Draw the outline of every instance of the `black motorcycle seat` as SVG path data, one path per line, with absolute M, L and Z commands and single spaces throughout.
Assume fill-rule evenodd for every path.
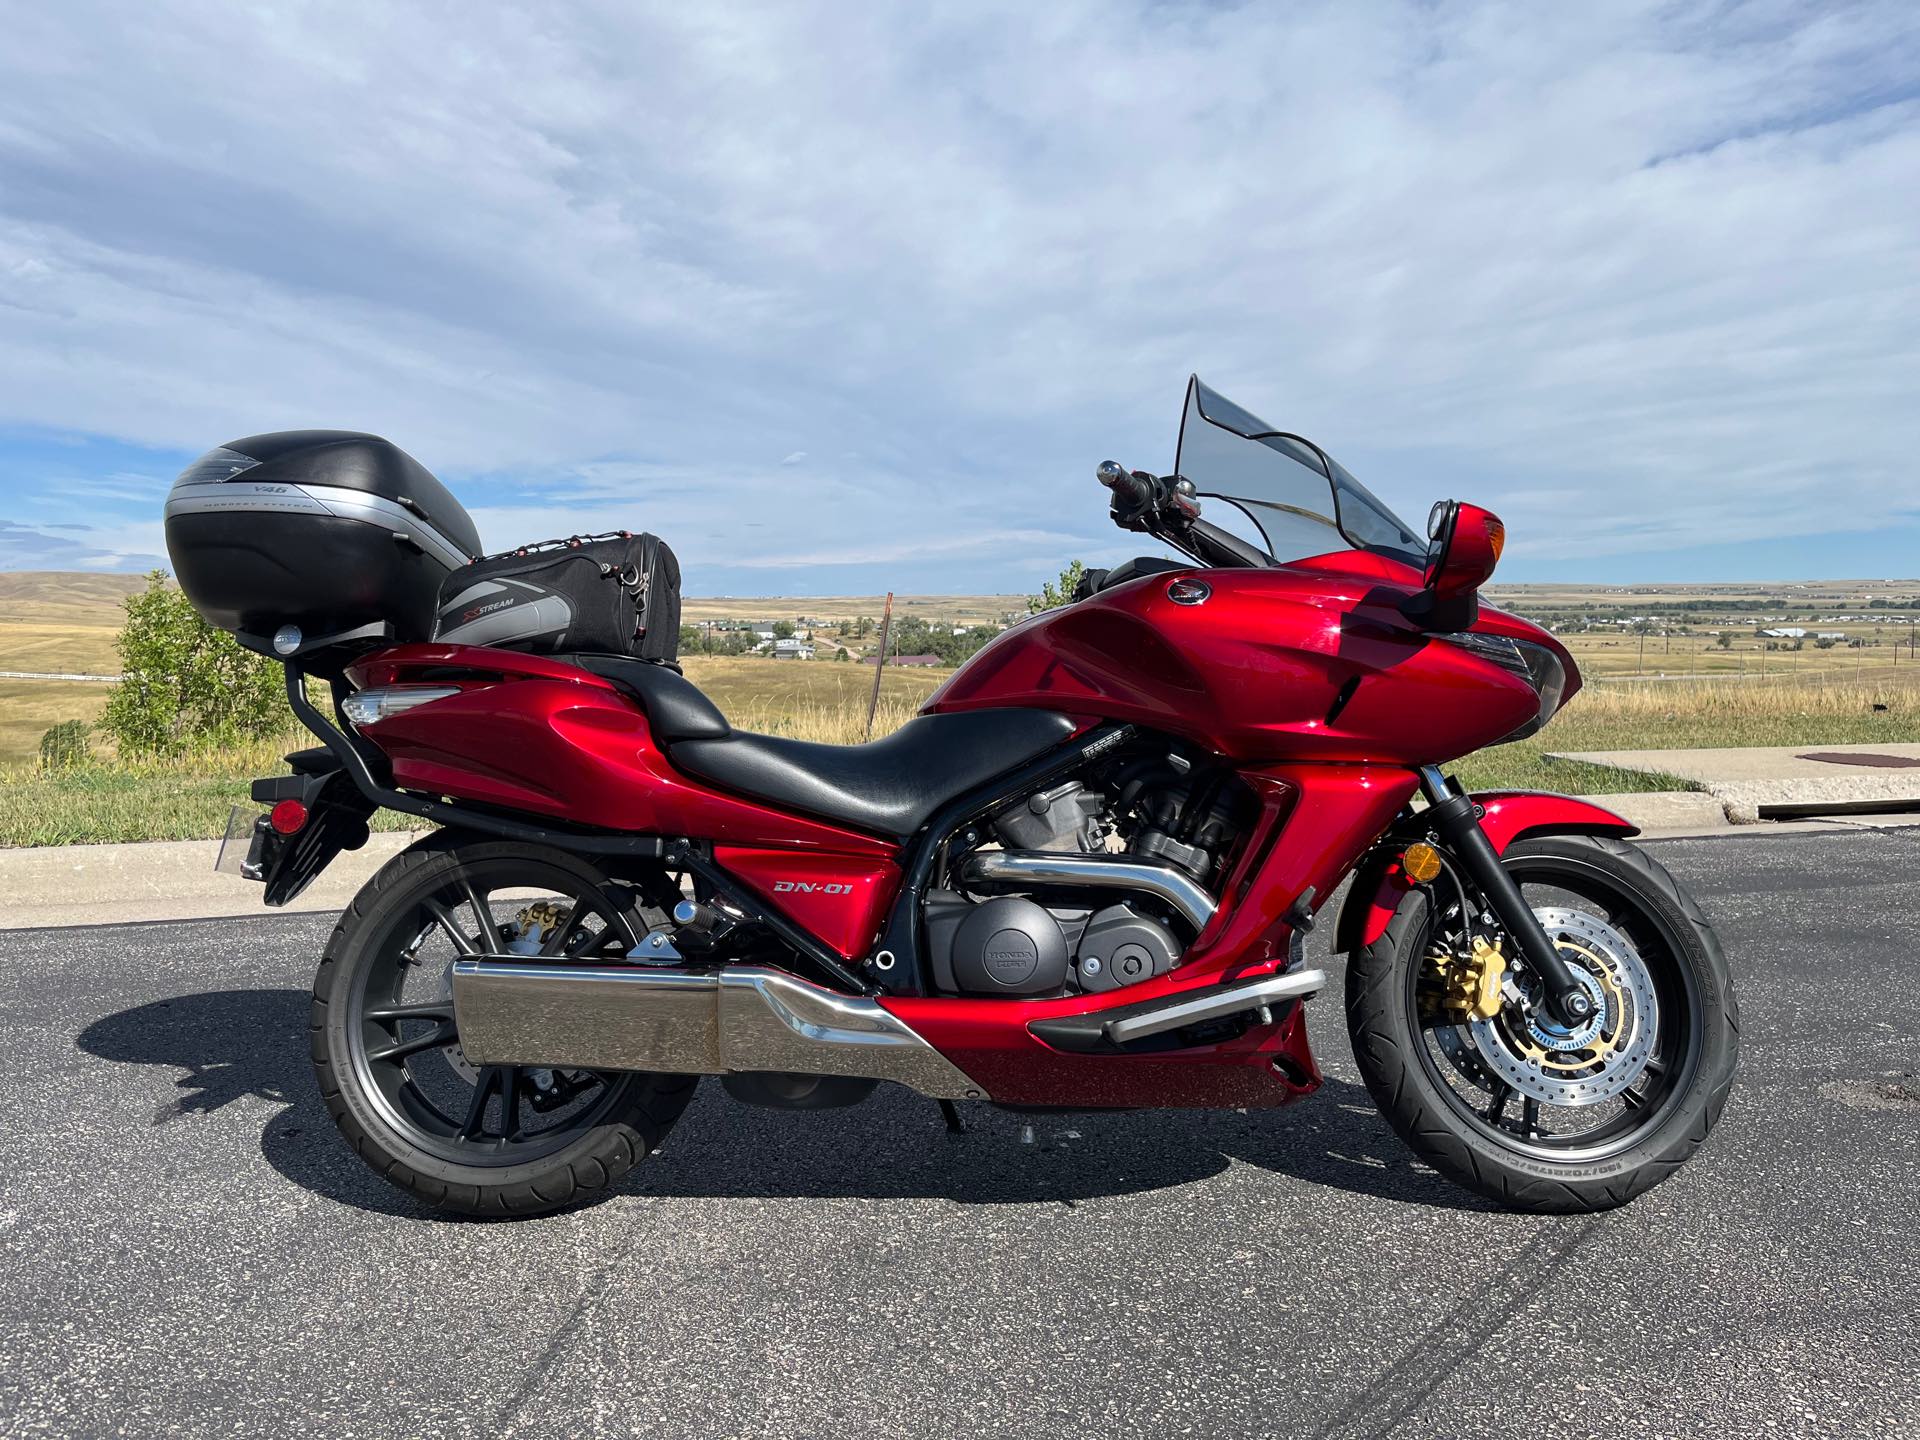
M 1075 726 L 1066 716 L 1042 710 L 1008 708 L 929 715 L 916 718 L 887 738 L 862 744 L 840 746 L 736 732 L 723 739 L 685 739 L 670 746 L 669 759 L 683 771 L 732 792 L 852 828 L 896 838 L 911 836 L 945 803 L 1042 754 L 1071 735 Z
M 733 732 L 722 712 L 690 681 L 675 670 L 661 664 L 624 656 L 601 654 L 574 654 L 556 657 L 602 677 L 633 697 L 646 714 L 652 734 L 664 746 L 680 740 L 721 739 Z

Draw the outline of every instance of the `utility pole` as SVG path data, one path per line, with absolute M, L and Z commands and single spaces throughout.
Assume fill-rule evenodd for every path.
M 894 596 L 892 592 L 887 592 L 880 634 L 879 652 L 875 668 L 875 676 L 870 699 L 865 738 L 871 741 L 881 684 L 881 680 L 887 657 L 892 607 Z

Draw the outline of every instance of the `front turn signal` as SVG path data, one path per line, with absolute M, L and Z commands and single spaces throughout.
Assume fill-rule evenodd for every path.
M 1400 856 L 1403 872 L 1416 884 L 1426 884 L 1437 878 L 1441 871 L 1442 863 L 1436 848 L 1424 843 L 1417 843 L 1407 847 Z

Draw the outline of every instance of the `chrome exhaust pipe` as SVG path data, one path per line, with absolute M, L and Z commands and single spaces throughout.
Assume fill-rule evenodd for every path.
M 1217 908 L 1214 898 L 1196 881 L 1180 870 L 1132 857 L 1074 852 L 1004 851 L 978 851 L 967 859 L 962 878 L 974 884 L 1013 883 L 1037 886 L 1056 885 L 1131 890 L 1149 893 L 1171 905 L 1196 931 L 1203 930 Z
M 696 1074 L 766 1071 L 890 1080 L 940 1099 L 985 1099 L 987 1093 L 904 1023 L 869 998 L 841 994 L 770 967 L 741 965 L 706 971 L 626 966 L 557 966 L 475 956 L 455 961 L 451 984 L 461 1052 L 469 1063 Z

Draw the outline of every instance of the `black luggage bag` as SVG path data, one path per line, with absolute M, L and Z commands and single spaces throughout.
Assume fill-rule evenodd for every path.
M 542 653 L 582 652 L 624 655 L 667 665 L 676 662 L 681 608 L 679 565 L 670 548 L 657 535 L 615 532 L 540 542 L 472 563 L 450 574 L 442 585 L 433 639 L 441 642 L 490 646 Z

